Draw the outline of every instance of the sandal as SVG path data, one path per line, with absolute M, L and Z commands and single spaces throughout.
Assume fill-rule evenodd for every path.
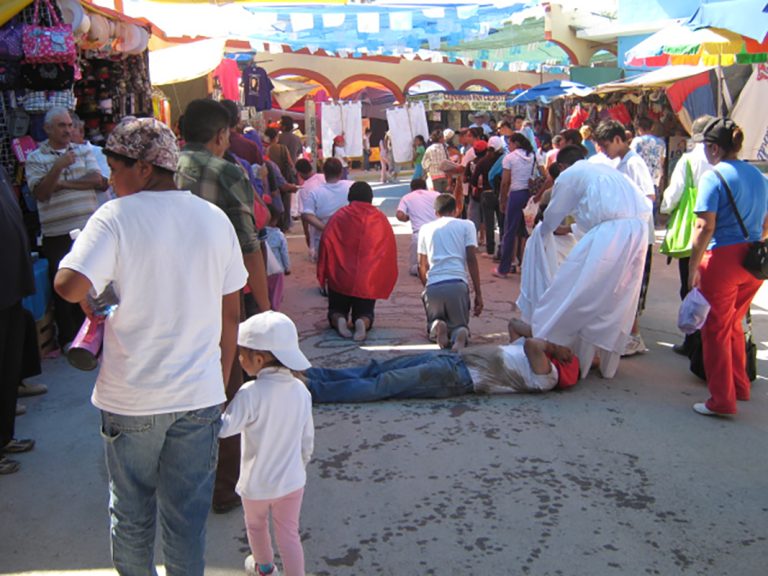
M 20 466 L 19 462 L 5 458 L 0 456 L 0 475 L 12 474 L 19 470 Z
M 24 439 L 20 440 L 12 439 L 2 448 L 2 452 L 9 453 L 22 453 L 31 451 L 34 448 L 35 442 L 33 439 Z

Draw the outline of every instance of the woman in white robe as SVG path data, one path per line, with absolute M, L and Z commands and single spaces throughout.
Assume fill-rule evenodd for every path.
M 558 154 L 558 162 L 563 164 L 564 171 L 556 181 L 551 200 L 540 226 L 542 235 L 552 234 L 567 215 L 574 215 L 576 227 L 584 234 L 553 276 L 551 284 L 538 301 L 532 315 L 533 335 L 571 348 L 579 355 L 583 378 L 587 374 L 596 350 L 600 355 L 602 376 L 613 378 L 633 323 L 647 248 L 648 222 L 651 212 L 650 204 L 639 189 L 625 176 L 610 166 L 598 165 L 581 160 L 581 152 L 577 149 L 566 154 L 565 149 Z

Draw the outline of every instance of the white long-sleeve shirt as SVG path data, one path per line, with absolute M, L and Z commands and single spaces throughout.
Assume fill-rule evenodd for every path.
M 303 487 L 306 483 L 305 468 L 312 454 L 314 442 L 314 430 L 312 414 L 311 395 L 303 383 L 297 379 L 285 368 L 266 368 L 261 371 L 256 380 L 247 382 L 237 393 L 222 417 L 223 425 L 219 434 L 222 438 L 241 433 L 241 466 L 236 491 L 243 498 L 258 500 L 279 498 Z
M 695 183 L 696 187 L 702 175 L 711 169 L 711 166 L 707 160 L 705 152 L 705 147 L 703 143 L 699 143 L 689 152 L 682 155 L 675 166 L 668 187 L 665 189 L 660 207 L 660 212 L 666 214 L 672 213 L 679 203 L 685 188 L 686 168 L 686 162 L 690 162 L 694 185 Z

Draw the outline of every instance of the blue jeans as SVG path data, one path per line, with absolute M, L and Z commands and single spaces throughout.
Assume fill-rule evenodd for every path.
M 166 572 L 170 576 L 204 576 L 205 525 L 211 504 L 218 451 L 218 433 L 221 426 L 221 406 L 214 406 L 192 411 L 141 416 L 126 416 L 102 411 L 102 435 L 105 441 L 106 460 L 109 474 L 112 560 L 120 576 L 155 576 L 154 544 L 158 511 L 162 533 Z
M 313 401 L 317 403 L 346 402 L 365 402 L 389 399 L 424 398 L 444 398 L 472 393 L 473 389 L 471 377 L 461 357 L 456 354 L 442 352 L 403 356 L 380 362 L 373 360 L 367 366 L 339 369 L 311 368 L 305 372 Z

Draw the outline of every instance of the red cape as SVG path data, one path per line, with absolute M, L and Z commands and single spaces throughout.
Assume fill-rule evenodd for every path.
M 328 222 L 322 234 L 317 265 L 317 277 L 322 287 L 327 282 L 329 288 L 341 294 L 368 299 L 385 299 L 389 297 L 395 285 L 398 276 L 396 244 L 392 228 L 386 216 L 377 208 L 365 202 L 353 202 L 335 213 Z

